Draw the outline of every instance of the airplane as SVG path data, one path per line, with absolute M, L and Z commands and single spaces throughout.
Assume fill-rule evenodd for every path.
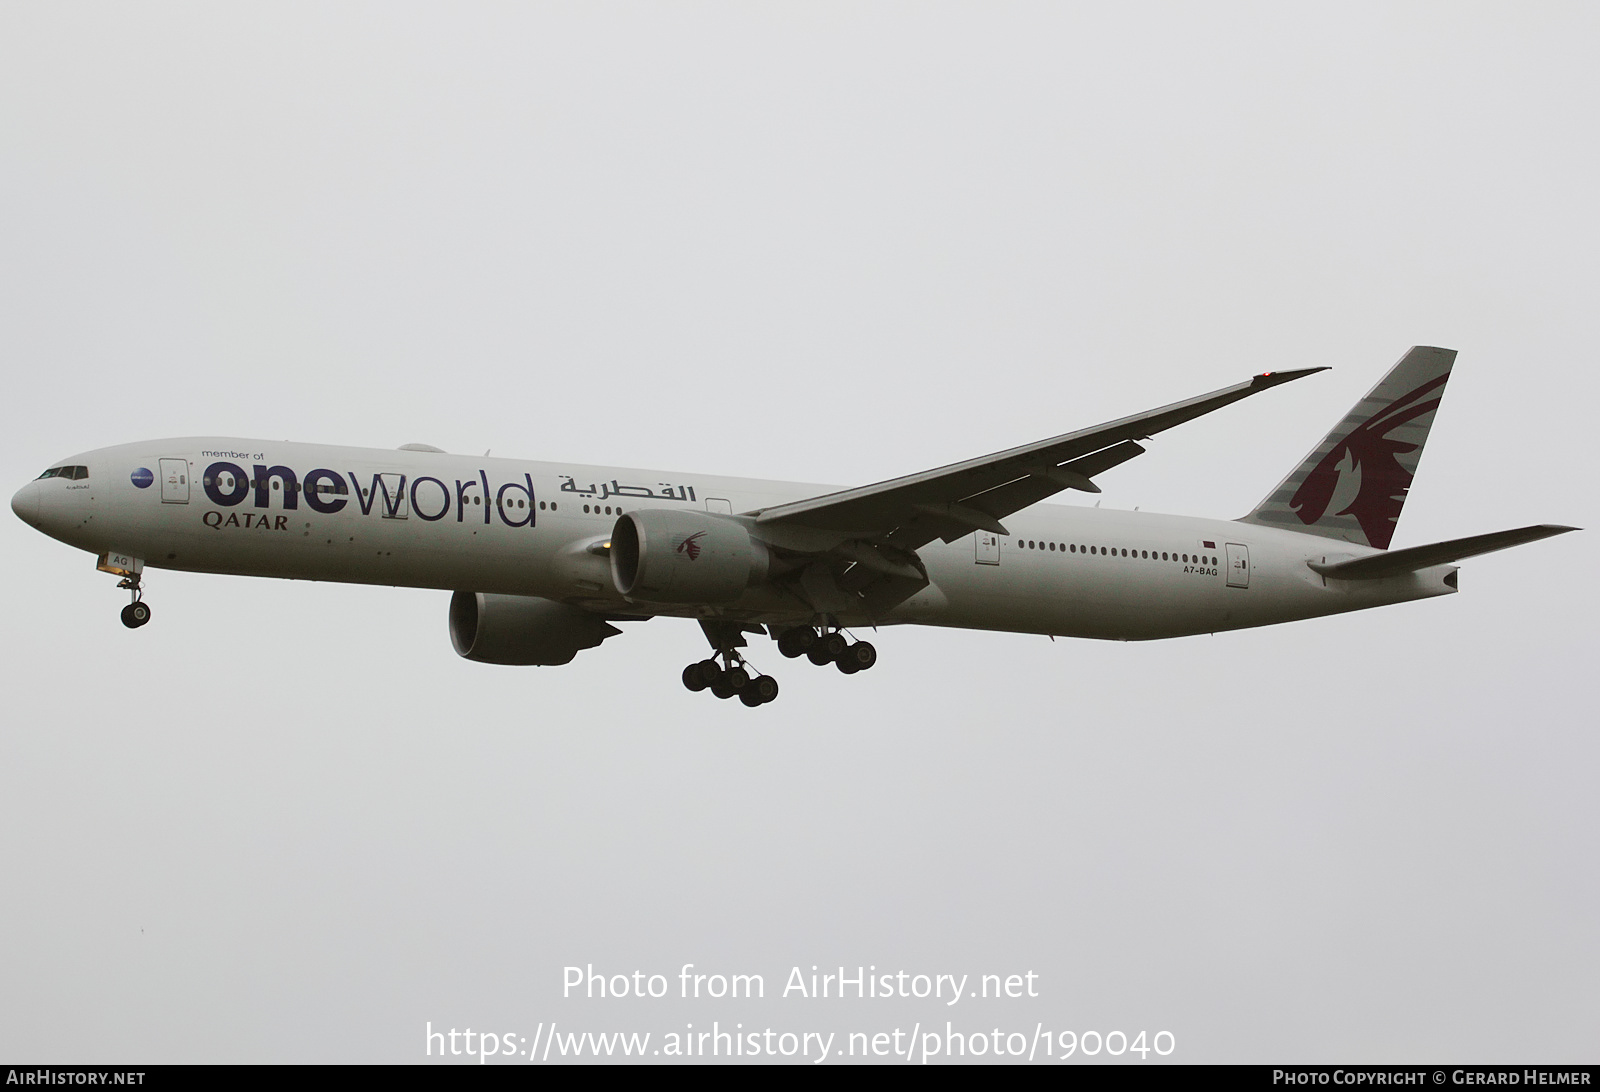
M 682 669 L 683 686 L 756 707 L 776 699 L 779 684 L 746 661 L 747 635 L 772 637 L 780 654 L 853 675 L 876 664 L 876 648 L 852 630 L 914 624 L 1113 640 L 1148 640 L 1255 627 L 1456 593 L 1459 560 L 1575 530 L 1542 524 L 1390 551 L 1389 544 L 1457 353 L 1415 346 L 1252 511 L 1234 521 L 1039 503 L 1065 490 L 1100 493 L 1094 478 L 1139 455 L 1154 434 L 1325 368 L 1279 371 L 1129 417 L 931 470 L 852 488 L 457 455 L 421 443 L 381 450 L 214 437 L 157 440 L 98 449 L 61 461 L 16 493 L 11 507 L 28 525 L 94 556 L 131 596 L 121 621 L 136 629 L 151 619 L 142 589 L 145 568 L 431 588 L 452 591 L 447 625 L 456 653 L 473 661 L 505 665 L 560 665 L 622 631 L 616 624 L 662 616 L 698 619 L 713 654 Z

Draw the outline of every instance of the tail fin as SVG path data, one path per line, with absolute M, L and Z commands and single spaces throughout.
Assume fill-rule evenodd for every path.
M 1457 353 L 1453 350 L 1414 346 L 1277 488 L 1240 522 L 1291 529 L 1387 550 Z

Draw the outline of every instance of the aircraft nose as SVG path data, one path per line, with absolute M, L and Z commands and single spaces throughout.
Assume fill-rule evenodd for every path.
M 32 481 L 15 493 L 11 501 L 12 510 L 23 521 L 35 527 L 39 527 L 40 499 L 39 495 L 40 489 L 38 481 Z

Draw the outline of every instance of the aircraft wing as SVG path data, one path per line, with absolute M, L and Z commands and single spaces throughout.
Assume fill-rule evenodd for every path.
M 757 525 L 803 527 L 871 539 L 912 551 L 937 538 L 949 542 L 980 529 L 1008 535 L 1001 519 L 1068 488 L 1099 493 L 1091 478 L 1144 452 L 1138 441 L 1267 389 L 1327 369 L 1323 367 L 1265 373 L 1226 388 L 1104 424 L 924 472 L 765 509 L 756 514 Z

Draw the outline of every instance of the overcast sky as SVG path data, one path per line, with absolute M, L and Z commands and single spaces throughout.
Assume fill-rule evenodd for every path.
M 1394 544 L 1401 547 L 1544 521 L 1593 527 L 1600 13 L 1591 4 L 6 4 L 0 5 L 0 462 L 12 490 L 74 452 L 135 440 L 206 433 L 380 447 L 427 441 L 452 451 L 845 484 L 875 481 L 1093 424 L 1284 367 L 1335 368 L 1162 435 L 1145 456 L 1102 477 L 1104 506 L 1232 518 L 1251 509 L 1409 345 L 1448 345 L 1461 353 Z M 1600 886 L 1592 530 L 1464 563 L 1459 596 L 1250 632 L 1136 645 L 910 628 L 877 633 L 878 668 L 850 678 L 758 651 L 783 696 L 760 711 L 683 691 L 677 673 L 705 647 L 693 624 L 657 619 L 560 668 L 505 669 L 458 660 L 446 636 L 447 593 L 150 572 L 151 626 L 122 628 L 123 593 L 83 555 L 6 517 L 0 531 L 11 587 L 0 674 L 10 705 L 0 732 L 0 1061 L 424 1061 L 425 1029 L 685 1031 L 685 1026 L 869 1033 L 934 1024 L 972 1031 L 1169 1031 L 1183 1061 L 1593 1061 L 1600 1042 Z M 779 996 L 791 967 L 1036 976 L 1037 998 L 834 1003 Z M 766 977 L 760 1002 L 563 999 L 563 967 L 676 975 L 684 965 Z

